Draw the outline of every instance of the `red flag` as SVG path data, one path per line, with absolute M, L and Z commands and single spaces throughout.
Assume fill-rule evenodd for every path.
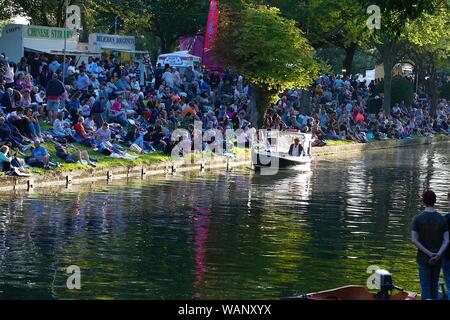
M 204 49 L 206 52 L 206 50 L 210 50 L 214 42 L 217 32 L 218 26 L 219 10 L 218 5 L 218 1 L 214 0 L 211 0 L 206 30 Z

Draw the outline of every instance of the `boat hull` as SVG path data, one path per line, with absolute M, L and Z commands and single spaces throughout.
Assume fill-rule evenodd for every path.
M 298 157 L 290 156 L 286 154 L 265 152 L 253 152 L 252 158 L 252 162 L 255 168 L 255 169 L 267 167 L 277 167 L 281 169 L 284 169 L 299 166 L 310 166 L 312 159 L 312 157 L 306 156 L 300 156 Z
M 404 291 L 399 292 L 386 298 L 380 297 L 376 294 L 369 291 L 366 287 L 360 286 L 351 286 L 353 285 L 339 288 L 307 294 L 302 296 L 298 297 L 289 298 L 289 300 L 417 300 L 417 295 L 413 293 L 409 293 Z

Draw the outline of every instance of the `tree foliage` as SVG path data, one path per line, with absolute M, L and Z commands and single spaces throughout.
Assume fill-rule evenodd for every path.
M 450 52 L 450 14 L 446 3 L 441 2 L 433 14 L 426 13 L 417 19 L 407 24 L 403 36 L 404 40 L 409 42 L 408 56 L 414 63 L 427 93 L 431 96 L 431 112 L 433 116 L 436 111 L 438 95 L 437 80 L 437 73 L 440 68 L 448 68 Z
M 408 24 L 415 21 L 426 14 L 430 14 L 435 12 L 437 7 L 446 0 L 414 0 L 408 1 L 386 0 L 360 0 L 362 5 L 378 5 L 381 10 L 381 30 L 373 29 L 371 35 L 371 39 L 379 52 L 382 58 L 384 69 L 384 105 L 386 113 L 390 113 L 392 102 L 391 96 L 392 92 L 391 84 L 392 82 L 392 69 L 396 61 L 402 60 L 406 54 L 408 40 L 404 37 Z
M 296 27 L 295 21 L 281 17 L 279 9 L 260 5 L 245 5 L 240 12 L 229 6 L 222 4 L 220 8 L 221 12 L 218 35 L 213 47 L 213 53 L 219 61 L 243 75 L 248 80 L 255 85 L 260 122 L 271 98 L 277 93 L 287 88 L 300 87 L 307 87 L 319 75 L 319 66 L 313 55 L 313 49 L 301 30 Z
M 125 29 L 129 32 L 138 32 L 144 35 L 151 35 L 156 36 L 159 40 L 161 51 L 168 52 L 174 49 L 180 36 L 195 35 L 201 30 L 205 28 L 209 6 L 209 2 L 204 0 L 126 0 L 122 1 L 108 0 L 98 1 L 104 10 L 116 14 L 124 21 Z
M 358 46 L 366 47 L 366 40 L 368 37 L 368 31 L 366 27 L 366 14 L 365 9 L 359 4 L 358 0 L 339 0 L 341 1 L 329 0 L 301 1 L 294 0 L 273 0 L 269 3 L 274 6 L 279 7 L 284 17 L 295 20 L 298 27 L 302 29 L 310 42 L 315 48 L 325 48 L 333 46 L 344 49 L 345 54 L 340 63 L 339 70 L 346 69 L 346 73 L 352 73 L 352 62 Z
M 308 86 L 318 74 L 319 67 L 313 56 L 313 49 L 301 31 L 295 26 L 295 22 L 281 17 L 280 12 L 277 8 L 268 8 L 264 6 L 246 6 L 240 14 L 227 11 L 227 7 L 221 6 L 221 20 L 217 39 L 214 46 L 214 54 L 226 65 L 232 67 L 256 85 L 270 89 L 281 90 L 287 88 Z
M 159 40 L 161 51 L 169 51 L 174 49 L 180 36 L 196 34 L 205 27 L 210 2 L 206 0 L 87 0 L 67 0 L 68 5 L 74 4 L 79 5 L 82 11 L 82 16 L 83 27 L 86 32 L 98 32 L 113 33 L 116 17 L 121 22 L 118 29 L 129 34 L 140 34 L 150 38 L 156 36 Z M 0 0 L 3 9 L 2 18 L 11 18 L 18 15 L 30 16 L 32 24 L 59 27 L 64 26 L 66 0 Z

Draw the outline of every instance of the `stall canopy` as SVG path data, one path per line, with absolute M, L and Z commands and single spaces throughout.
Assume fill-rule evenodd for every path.
M 148 54 L 148 51 L 131 50 L 127 49 L 123 49 L 112 47 L 102 46 L 101 48 L 102 50 L 113 51 L 128 53 L 133 54 Z
M 66 50 L 66 55 L 77 56 L 100 56 L 100 53 L 96 52 L 89 51 L 71 50 Z M 64 50 L 51 50 L 51 54 L 56 55 L 64 55 Z
M 31 53 L 39 53 L 54 54 L 50 51 L 52 51 L 52 49 L 46 48 L 39 48 L 33 47 L 27 46 L 29 47 L 24 47 L 24 50 Z

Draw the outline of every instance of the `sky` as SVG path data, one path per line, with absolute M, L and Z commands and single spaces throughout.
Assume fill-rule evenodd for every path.
M 13 18 L 12 21 L 15 24 L 27 24 L 29 23 L 29 19 L 26 17 L 21 16 L 17 16 Z

